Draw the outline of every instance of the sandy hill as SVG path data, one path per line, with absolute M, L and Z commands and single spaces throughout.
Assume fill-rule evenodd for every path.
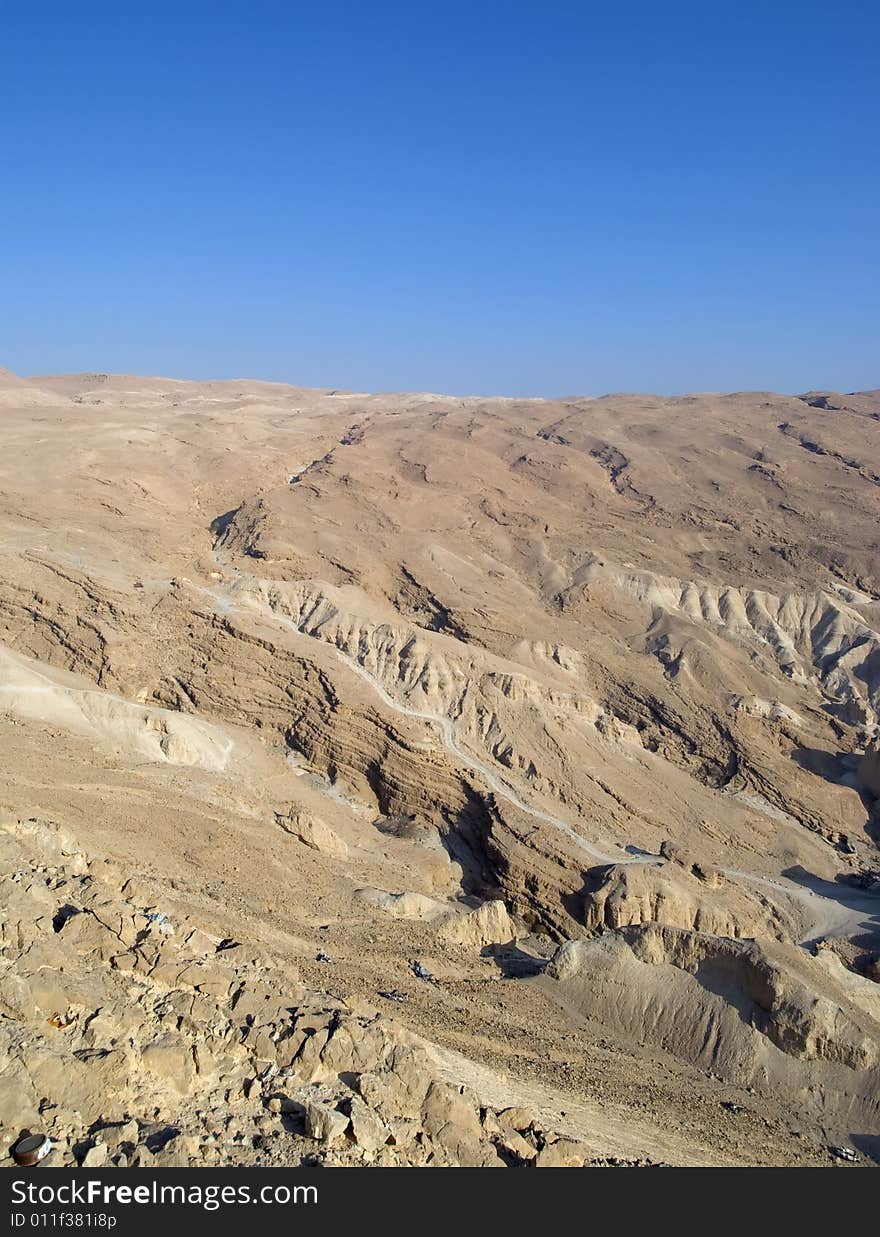
M 0 983 L 0 1117 L 9 1144 L 23 1127 L 51 1131 L 57 1163 L 287 1163 L 317 1158 L 340 1163 L 866 1163 L 880 1156 L 880 881 L 877 749 L 880 732 L 880 393 L 625 395 L 554 401 L 321 391 L 256 381 L 194 382 L 92 373 L 22 379 L 0 373 L 0 722 L 4 754 L 0 818 L 7 914 Z

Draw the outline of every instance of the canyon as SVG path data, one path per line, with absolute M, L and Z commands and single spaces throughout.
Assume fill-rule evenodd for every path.
M 0 1113 L 6 1149 L 27 1129 L 50 1134 L 55 1162 L 93 1166 L 320 1163 L 532 1166 L 870 1164 L 880 1160 L 880 392 L 740 393 L 543 400 L 317 390 L 255 381 L 194 382 L 96 373 L 25 378 L 0 370 L 0 736 L 0 846 L 4 915 L 0 952 Z

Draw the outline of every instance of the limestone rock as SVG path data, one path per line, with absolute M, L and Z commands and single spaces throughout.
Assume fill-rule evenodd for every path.
M 100 1168 L 107 1164 L 109 1156 L 108 1147 L 102 1142 L 96 1142 L 93 1146 L 88 1149 L 81 1162 L 82 1168 Z
M 438 936 L 448 943 L 469 947 L 480 948 L 490 945 L 506 943 L 516 938 L 516 930 L 505 905 L 500 899 L 483 903 L 478 908 L 455 914 L 445 919 L 438 929 Z
M 115 1149 L 127 1144 L 137 1145 L 139 1137 L 139 1128 L 137 1120 L 130 1120 L 122 1124 L 101 1129 L 101 1140 L 111 1149 Z
M 496 1143 L 514 1159 L 528 1163 L 534 1161 L 538 1153 L 535 1146 L 514 1130 L 506 1130 L 496 1139 Z
M 295 837 L 306 846 L 330 858 L 342 860 L 349 856 L 349 846 L 334 830 L 318 817 L 309 813 L 293 809 L 288 817 L 278 817 L 279 822 L 284 830 Z
M 192 1087 L 194 1070 L 191 1053 L 183 1041 L 168 1037 L 146 1045 L 141 1052 L 141 1062 L 147 1072 L 169 1083 L 180 1093 L 187 1093 Z
M 375 1113 L 359 1097 L 354 1097 L 350 1104 L 350 1117 L 352 1134 L 356 1143 L 368 1152 L 374 1152 L 386 1144 L 389 1138 L 389 1131 Z
M 355 896 L 359 901 L 381 910 L 393 918 L 424 920 L 434 920 L 446 912 L 446 905 L 434 898 L 412 891 L 405 891 L 398 893 L 391 893 L 378 889 L 362 888 L 355 891 Z
M 531 1129 L 535 1124 L 536 1119 L 531 1110 L 520 1107 L 511 1107 L 501 1111 L 498 1115 L 498 1121 L 501 1126 L 516 1132 L 521 1132 Z
M 355 1084 L 364 1101 L 385 1120 L 400 1117 L 413 1119 L 421 1116 L 422 1105 L 432 1076 L 430 1064 L 423 1053 L 406 1045 L 398 1044 L 392 1049 L 384 1066 L 378 1069 L 361 1073 Z
M 303 1081 L 309 1083 L 325 1077 L 330 1071 L 328 1065 L 323 1062 L 322 1057 L 323 1050 L 327 1042 L 329 1032 L 325 1029 L 306 1036 L 298 1053 L 293 1059 L 297 1074 Z
M 425 1130 L 432 1138 L 455 1150 L 463 1143 L 480 1143 L 481 1127 L 476 1104 L 465 1088 L 457 1088 L 438 1079 L 430 1083 L 422 1107 L 422 1122 Z
M 540 1168 L 551 1167 L 582 1167 L 587 1154 L 587 1150 L 584 1144 L 565 1138 L 561 1138 L 556 1141 L 545 1146 L 536 1156 L 535 1165 Z
M 729 883 L 717 871 L 693 862 L 680 847 L 664 842 L 660 850 L 666 861 L 660 868 L 647 864 L 619 864 L 594 868 L 588 874 L 584 902 L 585 911 L 584 922 L 588 929 L 621 927 L 632 924 L 656 923 L 728 937 L 775 936 L 785 926 L 793 936 L 797 933 L 799 914 L 797 904 L 791 900 L 790 910 L 777 909 L 756 891 Z M 784 894 L 780 899 L 781 906 L 785 905 Z
M 305 1107 L 305 1131 L 307 1136 L 321 1142 L 330 1142 L 342 1137 L 348 1128 L 349 1124 L 349 1117 L 328 1105 L 315 1101 L 309 1101 Z

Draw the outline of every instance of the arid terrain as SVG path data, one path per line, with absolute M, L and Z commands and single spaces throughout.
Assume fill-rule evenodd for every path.
M 880 392 L 653 396 L 517 400 L 316 390 L 252 381 L 198 383 L 93 373 L 24 379 L 0 370 L 0 890 L 0 1114 L 4 1159 L 23 1129 L 51 1136 L 49 1164 L 873 1165 L 880 1150 Z

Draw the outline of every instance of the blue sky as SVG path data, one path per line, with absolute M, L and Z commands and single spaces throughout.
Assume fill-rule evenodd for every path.
M 0 363 L 22 373 L 96 369 L 203 378 L 248 376 L 359 389 L 550 395 L 628 390 L 861 388 L 880 385 L 880 164 L 877 72 L 880 8 L 876 3 L 596 3 L 470 1 L 300 4 L 290 0 L 225 3 L 25 3 L 5 5 L 0 83 Z

